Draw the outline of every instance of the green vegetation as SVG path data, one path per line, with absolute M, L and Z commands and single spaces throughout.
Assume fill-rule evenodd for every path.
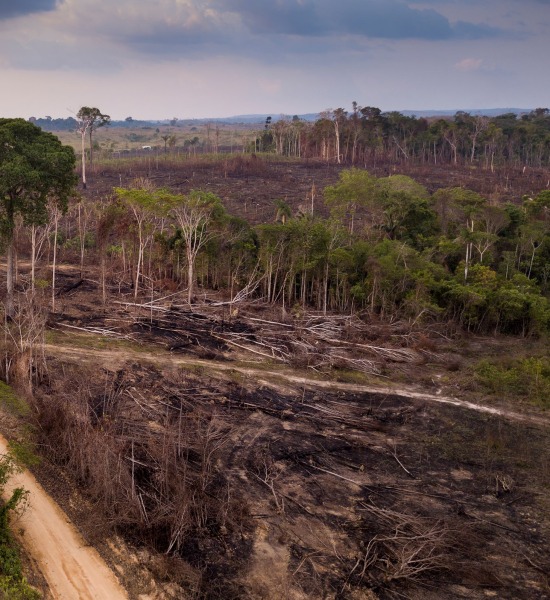
M 510 359 L 499 362 L 487 359 L 480 361 L 475 368 L 475 378 L 483 387 L 485 391 L 503 398 L 508 398 L 518 401 L 527 401 L 540 406 L 546 409 L 550 408 L 550 359 L 546 357 L 531 357 L 520 359 Z
M 3 381 L 0 380 L 0 406 L 5 409 L 6 408 L 15 415 L 26 416 L 29 412 L 29 407 L 26 401 L 17 394 L 14 391 L 10 386 Z
M 75 166 L 75 156 L 72 148 L 62 145 L 55 136 L 22 119 L 0 119 L 0 171 L 2 175 L 0 179 L 0 232 L 7 247 L 7 296 L 5 306 L 7 316 L 12 317 L 14 313 L 14 277 L 15 229 L 17 223 L 34 226 L 46 223 L 49 218 L 49 213 L 66 209 L 69 197 L 73 195 L 76 183 Z
M 550 324 L 550 224 L 547 191 L 523 200 L 520 205 L 496 206 L 479 194 L 463 188 L 440 189 L 433 195 L 411 178 L 401 175 L 378 178 L 365 171 L 353 168 L 341 172 L 339 182 L 325 189 L 328 219 L 310 213 L 293 215 L 284 201 L 275 202 L 274 222 L 252 227 L 246 220 L 228 215 L 217 195 L 196 189 L 183 195 L 156 188 L 143 179 L 130 189 L 116 188 L 118 200 L 101 208 L 101 215 L 114 215 L 107 230 L 101 234 L 100 259 L 104 274 L 107 262 L 132 282 L 135 297 L 154 294 L 155 282 L 187 283 L 189 303 L 198 284 L 210 289 L 226 289 L 233 299 L 241 289 L 296 312 L 311 309 L 344 313 L 358 312 L 384 320 L 401 319 L 419 325 L 433 322 L 444 323 L 476 333 L 502 333 L 518 335 L 546 335 Z M 121 249 L 115 254 L 106 250 L 113 247 Z M 94 236 L 88 236 L 89 243 L 94 245 Z
M 135 121 L 117 122 L 113 126 L 97 132 L 97 145 L 93 146 L 103 160 L 149 144 L 159 155 L 184 155 L 240 151 L 259 154 L 275 154 L 281 157 L 317 158 L 339 164 L 364 165 L 385 162 L 431 165 L 463 164 L 492 171 L 500 166 L 548 166 L 550 159 L 550 111 L 546 108 L 538 108 L 526 114 L 507 113 L 493 117 L 475 115 L 460 111 L 452 116 L 430 119 L 404 115 L 396 111 L 384 112 L 376 107 L 360 106 L 354 101 L 351 112 L 340 108 L 323 112 L 316 121 L 304 121 L 297 116 L 280 118 L 273 122 L 270 116 L 263 124 L 242 124 L 172 121 L 168 124 Z M 33 122 L 48 131 L 55 131 L 64 142 L 81 151 L 77 138 L 79 122 L 73 118 L 53 119 L 47 117 Z
M 24 509 L 28 493 L 22 488 L 16 488 L 12 493 L 9 499 L 0 504 L 0 597 L 12 600 L 34 600 L 40 598 L 38 591 L 31 587 L 23 576 L 19 552 L 9 528 L 10 515 Z M 1 455 L 0 460 L 0 494 L 4 494 L 5 487 L 11 476 L 20 470 L 12 455 Z

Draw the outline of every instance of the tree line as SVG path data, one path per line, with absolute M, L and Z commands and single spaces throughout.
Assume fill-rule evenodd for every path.
M 550 165 L 550 112 L 548 108 L 538 108 L 521 116 L 511 112 L 492 117 L 476 115 L 460 111 L 450 118 L 408 116 L 396 111 L 383 112 L 380 108 L 368 106 L 363 107 L 353 102 L 351 111 L 340 108 L 323 111 L 316 121 L 301 120 L 297 115 L 291 118 L 283 116 L 275 120 L 268 116 L 262 130 L 257 132 L 243 150 L 250 152 L 270 152 L 282 156 L 319 159 L 340 164 L 372 167 L 384 163 L 475 165 L 491 171 L 500 166 L 532 167 L 537 168 Z M 82 107 L 74 119 L 33 118 L 29 120 L 47 131 L 70 130 L 80 133 L 92 110 L 97 113 L 91 129 L 87 128 L 89 135 L 97 127 L 110 123 L 110 117 L 101 113 L 97 108 Z M 218 143 L 211 143 L 208 123 L 207 142 L 202 143 L 202 152 L 221 151 Z M 196 137 L 185 142 L 196 147 L 201 141 Z M 122 124 L 135 127 L 136 122 L 130 117 Z M 90 136 L 90 153 L 93 148 Z M 167 140 L 163 138 L 166 152 Z
M 420 118 L 404 115 L 396 111 L 385 112 L 375 107 L 361 107 L 354 101 L 351 112 L 341 108 L 324 111 L 314 123 L 301 120 L 296 116 L 267 122 L 263 131 L 258 134 L 253 146 L 256 151 L 270 151 L 281 155 L 320 159 L 349 165 L 372 166 L 382 162 L 428 164 L 477 164 L 488 170 L 504 165 L 539 167 L 548 165 L 550 160 L 550 111 L 546 108 L 538 108 L 526 114 L 506 113 L 495 117 L 477 116 L 460 110 L 451 118 Z
M 71 207 L 60 227 L 58 238 L 62 251 L 80 255 L 81 265 L 87 260 L 99 261 L 101 286 L 104 302 L 112 289 L 131 290 L 135 301 L 185 289 L 187 301 L 192 304 L 200 290 L 220 290 L 234 303 L 248 296 L 280 307 L 285 315 L 308 310 L 354 313 L 388 321 L 403 319 L 418 325 L 440 323 L 477 332 L 500 332 L 525 335 L 547 333 L 550 323 L 550 192 L 544 191 L 533 198 L 527 197 L 519 204 L 494 205 L 477 193 L 463 188 L 440 189 L 431 196 L 424 187 L 405 175 L 376 178 L 366 170 L 353 168 L 342 171 L 338 182 L 323 191 L 329 217 L 308 213 L 295 215 L 287 204 L 279 200 L 273 204 L 273 222 L 255 226 L 227 212 L 218 196 L 198 189 L 182 195 L 167 189 L 157 189 L 146 179 L 136 180 L 131 187 L 114 189 L 113 197 L 98 201 L 82 200 Z

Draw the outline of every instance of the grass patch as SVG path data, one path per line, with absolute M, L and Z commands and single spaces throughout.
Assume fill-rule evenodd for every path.
M 348 383 L 352 384 L 365 385 L 373 382 L 370 376 L 362 372 L 353 370 L 343 369 L 335 369 L 329 373 L 330 378 L 337 382 L 342 383 Z
M 475 379 L 488 393 L 510 399 L 518 399 L 526 401 L 546 409 L 550 409 L 550 359 L 545 357 L 530 357 L 525 359 L 498 361 L 484 359 L 477 364 L 474 369 Z
M 14 391 L 9 385 L 2 381 L 0 381 L 0 405 L 8 409 L 13 414 L 20 416 L 25 416 L 29 414 L 29 407 L 26 401 L 14 392 Z
M 76 348 L 100 350 L 120 349 L 138 352 L 144 352 L 159 349 L 159 346 L 151 345 L 147 347 L 135 341 L 101 336 L 91 333 L 77 333 L 54 330 L 47 330 L 45 336 L 45 340 L 47 344 L 63 346 L 69 345 Z
M 25 439 L 24 440 L 18 441 L 13 440 L 8 443 L 9 452 L 13 457 L 17 464 L 27 467 L 37 466 L 40 462 L 40 458 L 36 453 L 34 443 Z

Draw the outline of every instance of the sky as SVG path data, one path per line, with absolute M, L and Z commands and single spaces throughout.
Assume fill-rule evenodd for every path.
M 0 117 L 70 117 L 83 106 L 96 107 L 114 119 L 212 118 L 246 114 L 294 115 L 338 108 L 351 110 L 352 102 L 385 110 L 444 110 L 519 107 L 550 107 L 550 78 L 547 71 L 550 52 L 550 0 L 243 0 L 0 0 Z

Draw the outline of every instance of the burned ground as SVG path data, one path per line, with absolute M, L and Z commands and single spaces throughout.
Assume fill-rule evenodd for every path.
M 347 167 L 314 160 L 285 160 L 245 155 L 225 158 L 221 154 L 218 159 L 199 159 L 131 162 L 122 161 L 97 168 L 95 173 L 88 174 L 88 187 L 82 193 L 91 198 L 111 197 L 114 186 L 131 187 L 138 177 L 147 177 L 156 187 L 167 187 L 178 193 L 186 193 L 193 189 L 201 189 L 218 195 L 229 212 L 245 219 L 252 224 L 272 222 L 276 215 L 276 200 L 283 200 L 289 204 L 295 214 L 310 212 L 312 205 L 315 213 L 326 216 L 327 212 L 323 198 L 323 188 L 337 182 L 340 171 Z M 488 198 L 498 198 L 502 202 L 519 202 L 524 195 L 533 195 L 548 187 L 548 169 L 523 168 L 510 166 L 492 171 L 469 165 L 443 165 L 378 163 L 358 165 L 377 177 L 386 177 L 397 173 L 411 177 L 426 187 L 432 193 L 440 188 L 463 187 L 477 192 Z
M 500 416 L 436 402 L 446 394 L 485 404 L 487 399 L 469 383 L 468 361 L 488 351 L 509 353 L 517 344 L 511 339 L 477 339 L 434 327 L 420 331 L 399 322 L 378 322 L 355 316 L 286 313 L 272 306 L 243 302 L 236 317 L 221 294 L 208 293 L 191 310 L 177 294 L 167 301 L 136 307 L 130 287 L 113 287 L 108 305 L 101 305 L 97 269 L 80 270 L 66 265 L 57 272 L 56 312 L 49 315 L 41 377 L 31 415 L 43 461 L 39 474 L 45 486 L 80 525 L 87 538 L 112 558 L 134 599 L 147 592 L 152 598 L 205 599 L 443 599 L 492 597 L 525 600 L 549 598 L 550 454 L 547 417 L 524 407 L 504 406 Z M 197 187 L 218 193 L 229 211 L 257 224 L 275 219 L 274 199 L 285 199 L 297 213 L 316 187 L 315 211 L 323 212 L 322 187 L 336 182 L 340 167 L 318 163 L 296 163 L 244 157 L 238 160 L 135 167 L 113 166 L 91 175 L 86 195 L 95 198 L 111 196 L 113 186 L 131 185 L 134 178 L 146 176 L 181 193 Z M 460 185 L 513 202 L 546 186 L 544 170 L 480 172 L 465 168 L 400 166 L 399 170 L 433 189 Z M 399 392 L 407 383 L 434 397 L 433 402 Z M 392 174 L 392 166 L 379 165 L 370 170 L 379 177 Z M 115 532 L 126 542 L 130 558 L 110 538 Z M 372 392 L 378 384 L 391 389 L 387 393 Z M 68 260 L 71 251 L 63 249 L 61 260 Z M 509 409 L 525 411 L 521 420 Z
M 48 376 L 36 399 L 41 444 L 50 460 L 70 473 L 90 502 L 85 514 L 74 513 L 95 543 L 114 530 L 139 549 L 165 591 L 165 598 L 418 598 L 427 599 L 500 597 L 529 600 L 550 597 L 548 578 L 550 451 L 547 429 L 527 422 L 404 397 L 396 387 L 394 393 L 340 391 L 336 380 L 325 390 L 316 385 L 323 370 L 292 370 L 292 348 L 283 340 L 289 360 L 273 362 L 247 351 L 274 334 L 267 315 L 254 309 L 228 321 L 225 309 L 214 302 L 188 309 L 173 303 L 151 315 L 147 308 L 113 303 L 107 311 L 90 311 L 86 290 L 75 290 L 70 307 L 50 321 L 56 343 L 72 352 L 48 359 Z M 431 347 L 429 356 L 405 344 L 406 337 L 397 327 L 385 341 L 388 353 L 369 356 L 386 373 L 414 373 L 426 359 L 441 370 L 447 359 L 443 349 Z M 320 329 L 334 337 L 334 329 L 320 327 L 321 316 L 293 324 L 293 337 L 313 346 Z M 340 339 L 369 345 L 377 328 L 351 323 Z M 278 368 L 301 377 L 301 383 L 272 375 Z M 90 353 L 96 343 L 107 350 L 104 362 Z M 50 468 L 45 484 L 55 491 Z M 137 595 L 140 586 L 134 580 L 129 587 Z M 239 347 L 225 343 L 239 338 Z M 171 558 L 154 559 L 167 551 Z

